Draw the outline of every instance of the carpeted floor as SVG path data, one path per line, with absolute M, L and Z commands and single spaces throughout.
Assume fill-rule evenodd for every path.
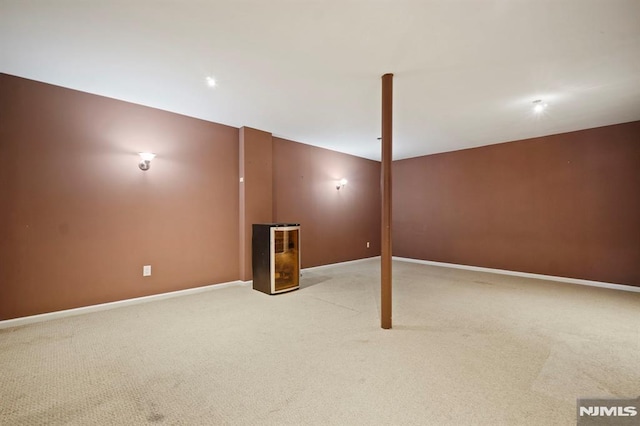
M 301 290 L 272 297 L 252 290 L 249 285 L 228 286 L 208 292 L 19 327 L 0 331 L 0 425 L 121 425 L 144 424 L 191 425 L 468 425 L 575 425 L 577 397 L 637 397 L 640 393 L 640 293 L 635 293 L 394 261 L 394 329 L 382 330 L 379 325 L 379 261 L 371 260 L 305 271 Z

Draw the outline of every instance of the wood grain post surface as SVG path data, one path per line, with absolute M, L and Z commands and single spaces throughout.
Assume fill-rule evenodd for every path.
M 382 156 L 381 175 L 382 203 L 381 256 L 381 327 L 389 330 L 392 326 L 392 242 L 391 234 L 392 212 L 392 193 L 391 189 L 392 183 L 392 120 L 393 74 L 382 75 Z

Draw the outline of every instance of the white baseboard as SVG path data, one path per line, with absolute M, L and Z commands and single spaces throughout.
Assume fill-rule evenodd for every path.
M 243 286 L 246 284 L 239 281 L 233 281 L 224 283 L 192 288 L 170 292 L 111 302 L 59 311 L 6 320 L 0 321 L 0 329 L 21 326 L 33 323 L 74 316 L 92 312 L 96 312 L 126 306 L 194 294 L 205 292 L 231 286 Z
M 363 262 L 376 259 L 380 259 L 380 256 L 372 256 L 374 257 L 370 257 L 348 261 L 341 262 L 323 265 L 307 268 L 302 269 L 302 274 L 306 271 L 314 271 L 319 270 L 324 268 L 333 267 L 351 264 Z
M 640 287 L 628 285 L 610 283 L 587 280 L 538 274 L 506 270 L 472 266 L 439 262 L 416 259 L 399 257 L 394 256 L 393 260 L 436 266 L 477 271 L 500 274 L 515 276 L 538 279 L 549 280 L 568 283 L 613 289 L 634 292 L 640 292 Z
M 375 256 L 366 258 L 359 259 L 329 264 L 316 266 L 315 267 L 303 268 L 301 271 L 301 276 L 308 271 L 314 271 L 319 270 L 325 268 L 351 264 L 358 263 L 374 259 L 380 259 L 380 256 Z M 252 284 L 252 280 L 247 281 L 240 281 L 244 284 Z
M 29 324 L 78 315 L 112 309 L 120 307 L 156 301 L 170 298 L 199 293 L 230 286 L 244 286 L 251 285 L 253 281 L 240 281 L 236 281 L 205 286 L 164 293 L 123 300 L 59 311 L 0 321 L 0 329 L 22 326 Z M 315 270 L 328 267 L 360 262 L 376 258 L 376 257 L 361 259 L 302 269 L 302 272 Z
M 346 262 L 330 263 L 323 265 L 317 266 L 313 266 L 309 268 L 303 268 L 300 272 L 300 276 L 303 276 L 306 271 L 310 272 L 325 268 L 329 268 L 342 265 L 348 265 L 354 263 L 364 262 L 368 260 L 375 259 L 380 259 L 380 256 L 375 256 L 371 257 L 366 257 L 363 259 L 347 260 Z M 248 281 L 240 281 L 244 284 L 249 284 L 253 285 L 253 279 Z
M 235 281 L 152 295 L 130 299 L 47 313 L 0 321 L 0 329 L 15 327 L 40 322 L 79 315 L 122 307 L 204 292 L 231 286 L 246 286 L 251 285 L 252 281 Z M 393 260 L 436 266 L 477 271 L 561 282 L 635 292 L 640 292 L 640 287 L 579 279 L 530 273 L 481 267 L 431 261 L 393 256 Z M 372 257 L 312 267 L 303 269 L 302 273 L 309 271 L 316 271 L 325 268 L 363 262 L 371 260 L 380 259 L 380 255 Z

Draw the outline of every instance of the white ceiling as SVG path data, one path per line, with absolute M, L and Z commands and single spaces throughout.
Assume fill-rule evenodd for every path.
M 7 73 L 167 110 L 228 125 L 255 127 L 282 137 L 372 159 L 379 159 L 381 74 L 394 72 L 394 158 L 398 159 L 630 121 L 640 120 L 640 0 L 288 0 L 104 0 L 0 0 L 0 72 Z M 542 98 L 550 105 L 540 116 L 532 113 L 532 100 Z M 205 79 L 209 75 L 215 76 L 219 86 L 208 89 Z

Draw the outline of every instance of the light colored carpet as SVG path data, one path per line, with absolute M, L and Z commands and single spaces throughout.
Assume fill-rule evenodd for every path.
M 301 290 L 270 297 L 242 284 L 198 294 L 8 329 L 0 331 L 0 425 L 70 424 L 75 425 L 120 425 L 139 424 L 206 425 L 332 424 L 339 425 L 501 425 L 575 425 L 577 397 L 637 397 L 640 393 L 640 294 L 394 261 L 394 329 L 382 330 L 379 325 L 379 269 L 377 259 L 304 272 Z

